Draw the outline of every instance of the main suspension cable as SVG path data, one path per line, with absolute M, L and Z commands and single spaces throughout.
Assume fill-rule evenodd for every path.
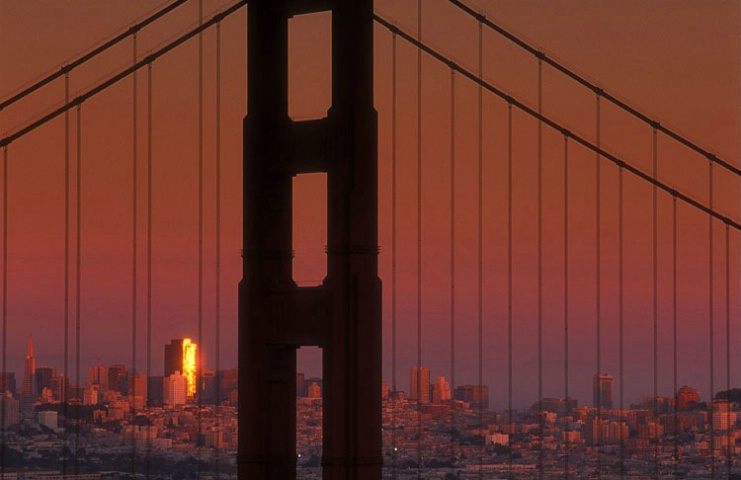
M 710 216 L 715 218 L 741 232 L 741 223 L 711 209 L 689 196 L 684 194 L 667 184 L 656 180 L 649 174 L 602 149 L 596 147 L 593 143 L 526 105 L 493 85 L 485 81 L 470 71 L 457 64 L 442 54 L 416 39 L 381 17 L 374 15 L 375 21 L 416 47 L 424 51 L 432 57 L 454 69 L 462 75 L 499 97 L 512 104 L 520 110 L 585 147 L 591 151 L 599 153 L 601 157 L 648 183 L 657 186 L 662 190 Z
M 133 65 L 110 77 L 89 90 L 47 114 L 18 129 L 12 133 L 0 139 L 0 147 L 6 146 L 52 120 L 65 112 L 79 105 L 127 77 L 135 71 L 143 67 L 182 44 L 188 40 L 232 14 L 247 4 L 247 0 L 241 0 L 222 12 L 215 15 L 209 20 L 187 32 Z
M 610 102 L 631 115 L 645 123 L 653 126 L 668 136 L 705 157 L 710 161 L 719 165 L 738 176 L 741 176 L 740 169 L 725 161 L 674 131 L 664 126 L 604 90 L 577 73 L 561 64 L 492 21 L 482 14 L 458 0 L 447 0 L 478 21 L 526 51 L 540 60 L 544 61 L 557 70 Z
M 175 0 L 174 2 L 153 14 L 142 21 L 132 26 L 127 30 L 68 64 L 64 65 L 58 70 L 41 79 L 18 93 L 0 103 L 0 110 L 4 109 L 29 95 L 39 89 L 60 77 L 64 76 L 68 76 L 71 71 L 116 45 L 130 36 L 136 35 L 138 31 L 166 15 L 168 13 L 187 2 L 187 0 Z

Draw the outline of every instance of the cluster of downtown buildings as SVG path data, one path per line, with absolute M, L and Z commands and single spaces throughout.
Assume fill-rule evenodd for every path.
M 613 399 L 613 376 L 601 373 L 593 377 L 593 405 L 585 407 L 572 398 L 544 398 L 522 411 L 490 410 L 488 385 L 450 385 L 443 376 L 432 382 L 429 368 L 415 367 L 409 371 L 409 391 L 393 391 L 386 382 L 382 383 L 384 466 L 398 478 L 424 467 L 426 478 L 444 478 L 444 472 L 464 472 L 459 479 L 485 468 L 516 478 L 531 478 L 538 467 L 558 476 L 570 467 L 574 471 L 621 472 L 641 476 L 654 467 L 667 471 L 679 468 L 686 474 L 699 476 L 728 460 L 736 472 L 741 451 L 740 389 L 703 403 L 698 391 L 685 385 L 672 397 L 648 397 L 624 410 Z M 52 367 L 36 367 L 33 346 L 29 338 L 24 374 L 20 383 L 12 373 L 0 372 L 0 402 L 4 444 L 24 457 L 6 480 L 23 480 L 23 464 L 38 468 L 59 468 L 59 452 L 66 448 L 88 452 L 80 471 L 87 475 L 96 471 L 130 471 L 134 456 L 162 467 L 161 471 L 151 468 L 154 475 L 170 479 L 179 464 L 186 478 L 193 474 L 192 464 L 199 465 L 200 475 L 236 476 L 237 418 L 237 370 L 210 371 L 197 365 L 197 346 L 188 339 L 177 339 L 164 346 L 164 375 L 149 377 L 129 370 L 126 365 L 92 365 L 84 385 L 76 385 Z M 307 472 L 300 478 L 319 478 L 322 449 L 322 379 L 296 374 L 297 410 L 297 466 Z M 82 476 L 75 479 L 68 475 L 65 480 L 97 480 Z

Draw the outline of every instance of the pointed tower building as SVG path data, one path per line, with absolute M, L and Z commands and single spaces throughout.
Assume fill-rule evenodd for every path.
M 36 373 L 34 352 L 32 339 L 32 335 L 29 335 L 27 350 L 25 361 L 25 365 L 23 381 L 22 394 L 31 395 L 35 393 L 35 373 Z

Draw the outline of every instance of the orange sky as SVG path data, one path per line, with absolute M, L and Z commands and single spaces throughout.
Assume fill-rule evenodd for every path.
M 739 3 L 701 0 L 603 2 L 595 0 L 521 1 L 477 1 L 485 13 L 593 81 L 738 166 L 739 155 Z M 131 361 L 131 235 L 132 81 L 128 79 L 83 106 L 82 368 L 99 354 L 106 363 Z M 197 264 L 197 41 L 193 40 L 154 63 L 154 139 L 153 358 L 155 375 L 160 370 L 162 345 L 171 338 L 196 334 Z M 39 365 L 62 366 L 64 223 L 64 121 L 60 118 L 10 146 L 8 357 L 10 368 L 20 374 L 26 335 L 33 332 Z M 435 376 L 450 376 L 449 326 L 450 234 L 449 229 L 450 75 L 447 67 L 424 57 L 423 104 L 423 362 Z M 122 3 L 37 1 L 0 3 L 0 96 L 4 97 L 156 8 L 155 3 L 138 0 Z M 484 381 L 490 385 L 495 406 L 506 401 L 506 211 L 506 104 L 485 93 L 484 114 Z M 245 12 L 241 10 L 223 23 L 222 146 L 223 169 L 222 288 L 222 366 L 234 366 L 236 347 L 236 284 L 240 276 L 241 120 L 245 114 Z M 513 181 L 515 402 L 524 406 L 536 397 L 535 357 L 537 124 L 518 111 L 513 113 Z M 590 379 L 595 370 L 595 155 L 572 145 L 569 184 L 571 392 L 589 404 Z M 476 233 L 477 89 L 459 76 L 456 87 L 456 258 L 457 310 L 456 383 L 476 382 Z M 399 388 L 408 389 L 408 370 L 416 361 L 416 51 L 398 40 L 398 280 Z M 626 399 L 651 394 L 651 189 L 626 175 L 625 255 Z M 707 395 L 708 246 L 706 217 L 679 207 L 680 383 L 690 383 Z M 561 136 L 544 129 L 544 297 L 546 397 L 563 393 L 563 169 Z M 299 119 L 321 116 L 329 103 L 329 17 L 322 15 L 292 20 L 291 114 Z M 391 35 L 376 26 L 376 105 L 379 112 L 380 270 L 384 284 L 385 378 L 390 379 Z M 214 243 L 214 30 L 205 33 L 205 244 L 204 349 L 208 365 L 213 367 Z M 617 290 L 616 169 L 604 163 L 602 185 L 602 246 L 603 370 L 617 374 Z M 424 0 L 423 39 L 467 67 L 476 69 L 477 24 L 443 0 Z M 536 104 L 537 62 L 492 33 L 484 32 L 484 77 L 531 106 Z M 589 139 L 594 138 L 594 96 L 545 67 L 543 111 Z M 296 228 L 296 280 L 302 283 L 321 279 L 324 239 L 315 219 L 322 209 L 317 180 L 309 180 Z M 660 395 L 671 393 L 670 198 L 659 195 Z M 647 170 L 651 164 L 651 130 L 603 103 L 602 142 L 606 149 Z M 707 162 L 663 137 L 659 139 L 659 177 L 699 200 L 707 200 Z M 139 73 L 139 318 L 138 363 L 144 365 L 146 73 Z M 724 230 L 716 223 L 716 384 L 725 385 Z M 0 131 L 10 131 L 63 100 L 63 83 L 58 80 L 26 103 L 0 113 Z M 140 32 L 138 46 L 141 56 L 197 21 L 197 3 L 192 1 L 156 27 Z M 102 60 L 71 75 L 72 96 L 131 61 L 132 45 L 127 41 Z M 739 179 L 717 172 L 714 202 L 718 209 L 738 220 Z M 416 1 L 376 1 L 376 12 L 412 33 L 416 24 Z M 731 232 L 732 339 L 738 339 L 738 233 Z M 206 17 L 225 2 L 205 2 Z M 738 366 L 739 342 L 732 340 L 734 364 Z M 315 361 L 301 366 L 316 374 Z

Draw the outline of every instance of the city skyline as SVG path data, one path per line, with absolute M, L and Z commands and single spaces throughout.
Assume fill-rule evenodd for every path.
M 459 399 L 463 396 L 476 397 L 479 393 L 460 394 L 462 388 L 475 389 L 479 386 L 475 384 L 462 384 L 451 387 L 444 376 L 438 376 L 436 381 L 432 383 L 433 373 L 429 368 L 422 367 L 420 373 L 423 388 L 428 392 L 420 399 L 414 394 L 418 380 L 417 375 L 418 367 L 410 367 L 407 390 L 401 389 L 393 390 L 387 379 L 383 379 L 384 387 L 389 395 L 399 392 L 406 393 L 409 400 L 423 404 L 434 404 L 435 395 L 440 395 L 441 382 L 446 390 L 448 399 L 454 398 Z M 592 393 L 591 397 L 569 396 L 581 406 L 586 405 L 598 409 L 598 395 L 602 395 L 609 400 L 600 407 L 604 410 L 615 410 L 619 409 L 613 394 L 613 374 L 606 372 L 594 374 L 590 379 Z M 28 337 L 27 351 L 31 351 L 31 358 L 27 354 L 23 374 L 12 370 L 0 373 L 12 375 L 17 393 L 25 393 L 28 366 L 33 364 L 34 371 L 29 377 L 32 385 L 38 387 L 34 382 L 38 375 L 34 373 L 40 369 L 53 371 L 55 375 L 64 376 L 59 366 L 43 363 L 36 367 L 35 352 L 32 343 L 32 336 Z M 704 400 L 700 390 L 679 381 L 680 386 L 676 392 L 658 392 L 660 397 L 679 401 L 678 408 L 681 409 L 688 404 L 712 400 L 720 392 L 727 391 L 722 386 L 710 395 L 706 393 Z M 130 365 L 114 362 L 107 363 L 102 361 L 101 357 L 96 357 L 95 362 L 86 366 L 81 363 L 81 384 L 74 383 L 74 365 L 72 374 L 67 379 L 68 387 L 83 387 L 89 384 L 95 369 L 99 367 L 122 367 L 126 370 Z M 163 366 L 172 361 L 171 347 L 176 346 L 178 350 L 184 350 L 182 339 L 174 339 L 169 343 L 164 345 Z M 297 382 L 321 380 L 320 371 L 310 369 L 303 372 L 299 366 L 297 373 Z M 643 403 L 652 396 L 647 390 L 634 398 L 625 398 L 625 408 Z M 506 405 L 489 405 L 489 385 L 483 384 L 486 391 L 486 409 L 506 411 Z M 526 410 L 538 403 L 538 397 L 513 406 L 516 410 Z M 198 370 L 202 372 L 215 372 L 212 368 L 200 364 Z M 557 399 L 564 400 L 561 395 L 543 396 L 546 401 Z M 218 372 L 237 371 L 237 366 L 230 367 L 225 366 Z M 193 387 L 188 386 L 188 397 L 193 399 L 195 391 Z M 130 373 L 124 369 L 124 374 L 130 383 Z M 164 378 L 168 377 L 155 374 L 148 378 Z M 147 378 L 145 372 L 139 371 L 137 375 Z M 598 385 L 609 385 L 598 392 Z M 179 371 L 171 367 L 171 373 Z M 182 356 L 176 361 L 183 362 Z M 308 366 L 304 360 L 303 366 Z M 584 383 L 584 378 L 578 383 Z M 739 388 L 737 385 L 730 388 Z
M 738 48 L 737 3 L 713 4 L 683 0 L 670 9 L 659 4 L 625 6 L 588 3 L 486 1 L 480 7 L 601 84 L 728 158 L 738 158 Z M 82 362 L 104 354 L 111 363 L 131 363 L 130 273 L 128 237 L 116 230 L 130 215 L 130 204 L 107 197 L 110 192 L 128 199 L 131 129 L 130 84 L 84 106 L 85 140 L 100 134 L 119 148 L 97 141 L 85 146 L 83 205 Z M 62 365 L 62 190 L 61 123 L 46 129 L 48 142 L 20 142 L 11 147 L 8 362 L 17 372 L 23 363 L 25 338 L 32 325 L 47 364 Z M 194 140 L 167 127 L 178 123 L 189 132 L 195 132 L 195 75 L 181 75 L 196 49 L 188 43 L 170 61 L 155 64 L 155 128 L 163 135 L 155 151 L 155 208 L 153 345 L 197 331 L 194 221 L 184 215 L 194 210 Z M 449 71 L 424 59 L 423 117 L 447 119 L 424 124 L 424 236 L 431 239 L 424 249 L 422 363 L 449 379 L 448 306 L 447 128 Z M 41 9 L 32 5 L 1 5 L 2 60 L 18 67 L 3 69 L 2 96 L 143 15 L 152 6 L 142 1 L 117 6 L 83 5 L 86 15 L 62 8 Z M 459 202 L 457 260 L 457 384 L 472 384 L 477 376 L 474 199 L 476 143 L 475 87 L 459 78 L 457 128 L 462 136 L 457 142 Z M 525 220 L 533 208 L 532 142 L 526 138 L 535 128 L 515 112 L 515 175 L 514 402 L 525 405 L 536 389 L 533 225 Z M 245 111 L 244 71 L 233 67 L 225 72 L 224 137 L 224 221 L 221 364 L 236 364 L 236 298 L 241 242 L 239 199 L 241 124 Z M 644 233 L 648 217 L 639 216 L 651 194 L 635 184 L 627 184 L 636 201 L 628 201 L 626 292 L 626 399 L 651 390 L 649 253 Z M 681 209 L 680 286 L 679 383 L 706 389 L 708 359 L 704 347 L 708 319 L 706 295 L 696 286 L 707 278 L 706 246 L 699 219 Z M 485 193 L 484 376 L 495 406 L 506 404 L 506 345 L 504 199 L 498 182 Z M 586 379 L 595 373 L 594 258 L 593 232 L 583 224 L 592 214 L 593 188 L 587 184 L 574 194 L 572 242 L 572 327 L 572 378 Z M 384 284 L 384 379 L 391 380 L 390 275 L 390 36 L 377 32 L 376 108 L 382 121 L 379 131 L 381 237 L 380 271 Z M 416 338 L 414 210 L 414 142 L 406 139 L 398 144 L 399 180 L 407 183 L 399 194 L 398 336 L 402 339 Z M 545 396 L 557 396 L 563 392 L 560 208 L 549 211 L 545 298 Z M 301 95 L 300 81 L 290 82 L 295 116 L 322 114 L 326 105 L 326 79 L 314 65 L 325 61 L 326 18 L 295 21 L 297 42 L 313 38 L 300 47 L 296 74 L 317 88 L 317 95 Z M 604 189 L 603 369 L 617 373 L 615 221 L 615 186 Z M 475 26 L 438 4 L 424 11 L 425 36 L 467 66 L 475 66 Z M 535 68 L 486 33 L 484 75 L 534 105 Z M 562 116 L 572 129 L 592 134 L 593 99 L 574 92 L 552 73 L 546 72 L 545 111 Z M 320 279 L 324 257 L 322 234 L 311 224 L 321 201 L 308 201 L 297 223 L 296 268 L 302 282 Z M 669 330 L 667 203 L 661 203 L 659 392 L 671 389 L 671 351 Z M 647 167 L 651 134 L 635 133 L 636 127 L 605 106 L 605 145 Z M 399 44 L 399 138 L 414 138 L 414 50 Z M 485 174 L 491 176 L 504 159 L 505 107 L 487 96 L 484 114 Z M 703 171 L 661 141 L 659 151 L 661 176 L 704 199 Z M 224 65 L 244 62 L 243 14 L 224 21 Z M 560 205 L 560 138 L 546 138 L 552 184 L 546 192 L 546 202 Z M 411 2 L 378 1 L 378 10 L 413 31 L 415 10 Z M 736 215 L 737 186 L 720 182 L 715 200 L 717 207 Z M 398 383 L 417 362 L 414 341 L 405 342 L 397 362 Z M 38 111 L 34 105 L 2 113 L 0 130 L 10 129 Z M 71 76 L 72 93 L 108 72 L 102 67 Z M 721 249 L 716 252 L 716 314 L 720 323 L 723 312 Z M 174 27 L 140 36 L 140 54 L 178 30 Z M 215 365 L 213 328 L 205 329 L 202 349 Z M 136 365 L 146 365 L 144 329 L 140 322 Z M 203 323 L 211 326 L 213 305 L 209 276 Z M 579 381 L 570 386 L 581 399 L 591 397 L 591 382 Z M 732 277 L 731 318 L 738 318 L 737 276 Z M 186 7 L 174 15 L 185 24 L 194 20 L 194 8 Z M 319 198 L 321 182 L 308 179 L 308 199 Z M 18 41 L 36 31 L 64 32 L 63 36 L 35 35 L 33 42 Z M 140 116 L 143 112 L 145 74 L 139 74 Z M 206 192 L 211 200 L 213 174 L 208 163 Z M 589 170 L 592 158 L 577 152 L 577 160 Z M 453 41 L 436 32 L 451 30 L 461 37 Z M 737 265 L 737 241 L 732 239 L 732 265 Z M 207 51 L 213 53 L 213 36 L 205 35 Z M 44 95 L 56 103 L 61 92 L 54 90 Z M 731 378 L 739 379 L 737 362 L 732 363 Z M 47 235 L 38 235 L 38 224 L 48 225 Z M 143 149 L 144 123 L 141 118 L 139 145 Z M 211 256 L 214 241 L 208 236 L 205 247 Z M 710 29 L 716 35 L 686 35 Z M 498 58 L 508 61 L 509 68 L 498 68 Z M 159 371 L 159 356 L 153 357 L 153 370 Z M 738 338 L 737 325 L 732 325 L 731 338 Z M 211 74 L 205 80 L 207 88 L 214 87 Z M 716 366 L 724 365 L 720 347 Z

